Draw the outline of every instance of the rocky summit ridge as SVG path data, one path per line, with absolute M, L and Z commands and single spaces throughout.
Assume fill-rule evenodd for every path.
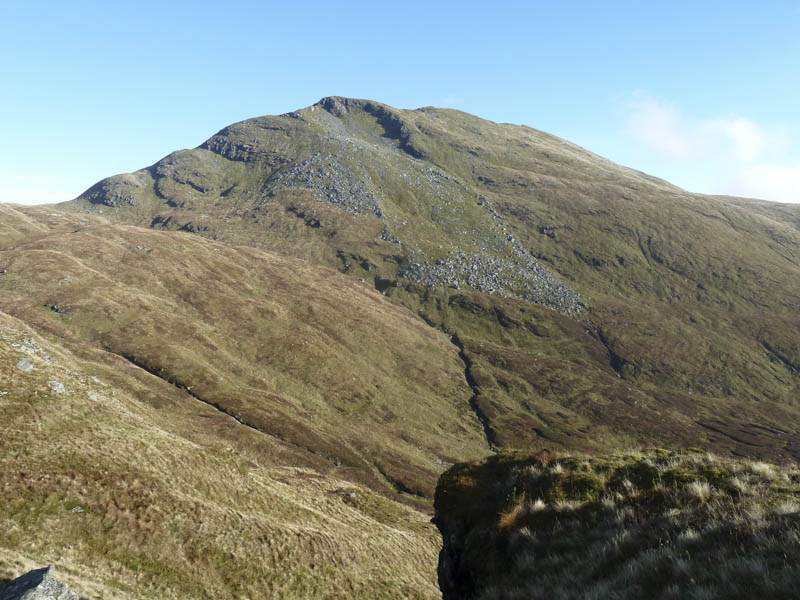
M 296 120 L 299 124 L 247 122 L 224 129 L 193 152 L 191 159 L 183 155 L 166 159 L 148 173 L 141 172 L 101 182 L 81 196 L 94 205 L 136 207 L 146 195 L 152 178 L 152 193 L 159 197 L 170 194 L 163 178 L 171 178 L 204 195 L 214 191 L 227 195 L 234 192 L 241 182 L 210 183 L 209 175 L 213 178 L 223 169 L 201 151 L 248 164 L 259 163 L 265 169 L 263 181 L 250 189 L 259 204 L 269 203 L 278 195 L 301 189 L 319 202 L 327 203 L 354 215 L 373 217 L 381 223 L 380 240 L 396 245 L 408 264 L 400 276 L 431 286 L 468 286 L 477 290 L 533 301 L 568 313 L 581 310 L 580 295 L 553 276 L 515 238 L 489 200 L 461 181 L 458 175 L 450 174 L 425 159 L 425 149 L 414 144 L 420 127 L 411 125 L 394 110 L 378 103 L 339 98 L 326 98 L 305 110 L 293 112 L 278 118 Z M 258 131 L 250 132 L 251 127 L 291 136 L 298 128 L 311 137 L 307 151 L 292 160 L 269 147 L 264 148 Z M 408 225 L 407 215 L 420 216 L 418 203 L 425 203 L 425 216 L 446 236 L 450 249 L 427 247 Z M 173 175 L 186 167 L 186 161 L 194 165 L 193 176 Z M 403 188 L 409 199 L 392 193 Z M 165 219 L 154 218 L 155 225 L 166 223 Z M 427 111 L 436 120 L 437 112 Z

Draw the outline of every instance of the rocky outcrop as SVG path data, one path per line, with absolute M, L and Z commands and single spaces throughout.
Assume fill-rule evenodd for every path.
M 56 576 L 55 566 L 51 566 L 31 571 L 5 584 L 0 584 L 0 600 L 83 600 L 80 596 L 69 590 L 67 586 L 59 581 Z
M 350 167 L 343 164 L 336 155 L 317 153 L 305 160 L 275 175 L 262 192 L 263 197 L 282 189 L 304 188 L 313 190 L 315 197 L 318 201 L 334 204 L 353 214 L 375 216 L 386 222 L 378 199 L 371 189 L 374 185 L 366 171 L 361 167 L 361 173 L 352 172 L 357 165 Z
M 504 454 L 471 463 L 455 465 L 442 475 L 436 490 L 435 521 L 444 538 L 437 571 L 444 600 L 506 600 L 612 598 L 635 600 L 648 598 L 796 598 L 797 566 L 800 550 L 796 532 L 800 522 L 800 469 L 796 464 L 780 467 L 764 463 L 723 459 L 694 450 L 683 453 L 654 449 L 645 452 L 588 457 L 558 456 L 545 450 L 536 455 Z
M 470 253 L 462 251 L 452 251 L 444 258 L 438 260 L 434 263 L 414 263 L 397 275 L 430 287 L 445 286 L 459 289 L 463 286 L 468 286 L 479 291 L 502 296 L 519 298 L 536 303 L 569 315 L 580 313 L 583 307 L 580 295 L 559 281 L 527 253 L 521 252 L 511 257 L 500 257 L 480 252 Z
M 137 195 L 144 189 L 149 178 L 147 170 L 142 170 L 135 173 L 118 175 L 102 180 L 81 195 L 93 205 L 104 205 L 108 207 L 130 206 L 135 208 Z

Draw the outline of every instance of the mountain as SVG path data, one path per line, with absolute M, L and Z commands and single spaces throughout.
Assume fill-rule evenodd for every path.
M 225 128 L 196 149 L 178 151 L 143 170 L 102 180 L 73 201 L 50 207 L 0 206 L 0 415 L 6 427 L 0 442 L 0 581 L 54 563 L 70 588 L 87 597 L 185 598 L 282 597 L 438 598 L 436 565 L 440 537 L 430 519 L 435 498 L 459 463 L 497 453 L 498 459 L 543 450 L 599 457 L 640 446 L 688 447 L 786 464 L 800 455 L 800 229 L 800 207 L 690 194 L 659 179 L 622 167 L 558 138 L 526 127 L 493 123 L 456 111 L 433 108 L 398 110 L 366 99 L 328 98 L 287 115 L 253 119 Z
M 433 108 L 405 111 L 362 99 L 326 98 L 311 107 L 281 116 L 252 119 L 227 127 L 194 150 L 179 151 L 138 172 L 105 179 L 62 208 L 160 230 L 182 230 L 227 243 L 247 245 L 299 257 L 366 281 L 451 336 L 465 361 L 475 407 L 492 447 L 523 448 L 534 446 L 594 450 L 655 443 L 677 446 L 697 445 L 755 457 L 780 459 L 799 456 L 796 400 L 800 394 L 800 207 L 692 194 L 646 174 L 622 167 L 558 138 L 526 127 L 489 122 L 458 111 Z
M 234 248 L 196 236 L 126 227 L 93 217 L 44 215 L 49 232 L 5 246 L 1 255 L 6 272 L 0 281 L 3 309 L 36 329 L 113 354 L 249 426 L 300 448 L 306 463 L 339 473 L 388 494 L 399 489 L 430 498 L 443 464 L 488 451 L 481 426 L 469 405 L 471 393 L 458 352 L 448 338 L 366 284 L 301 260 L 244 247 Z

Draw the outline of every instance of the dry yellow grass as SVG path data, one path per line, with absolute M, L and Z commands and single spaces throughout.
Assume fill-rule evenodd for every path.
M 4 424 L 0 448 L 0 577 L 13 577 L 32 565 L 55 563 L 73 588 L 92 597 L 177 598 L 291 597 L 314 598 L 437 597 L 434 568 L 439 542 L 427 516 L 368 490 L 306 468 L 277 466 L 286 451 L 280 442 L 242 426 L 212 408 L 188 397 L 165 412 L 138 397 L 142 382 L 122 360 L 96 352 L 81 359 L 65 346 L 32 332 L 24 323 L 0 312 L 0 418 Z M 15 367 L 24 358 L 35 368 L 26 372 Z

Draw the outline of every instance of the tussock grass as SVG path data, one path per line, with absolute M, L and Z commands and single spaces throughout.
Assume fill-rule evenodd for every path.
M 443 587 L 445 599 L 458 597 L 488 599 L 557 598 L 714 598 L 795 598 L 800 554 L 800 469 L 795 463 L 781 467 L 761 462 L 726 459 L 698 452 L 685 453 L 653 450 L 630 454 L 560 457 L 560 471 L 519 454 L 494 457 L 478 463 L 455 466 L 441 477 L 436 500 L 436 519 L 446 541 L 442 569 L 450 570 Z

